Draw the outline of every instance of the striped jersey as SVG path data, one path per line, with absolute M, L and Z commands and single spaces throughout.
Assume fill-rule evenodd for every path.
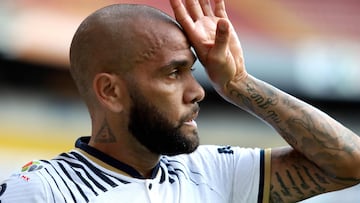
M 21 202 L 47 203 L 60 202 L 104 202 L 109 203 L 113 202 L 150 203 L 223 203 L 233 202 L 237 203 L 268 202 L 270 182 L 270 151 L 256 148 L 245 148 L 225 146 L 205 145 L 200 145 L 196 151 L 190 154 L 173 156 L 162 156 L 158 164 L 153 170 L 152 177 L 147 179 L 142 177 L 135 169 L 93 148 L 87 144 L 91 137 L 81 137 L 76 141 L 75 148 L 67 153 L 63 153 L 53 159 L 33 161 L 25 165 L 20 172 L 14 174 L 0 184 L 0 203 Z

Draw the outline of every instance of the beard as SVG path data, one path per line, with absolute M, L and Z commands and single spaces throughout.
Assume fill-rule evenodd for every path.
M 197 103 L 190 113 L 182 117 L 178 125 L 172 124 L 170 120 L 154 106 L 149 103 L 140 93 L 133 93 L 137 91 L 132 91 L 131 97 L 133 104 L 130 110 L 130 116 L 128 128 L 129 130 L 136 139 L 152 153 L 171 156 L 182 154 L 188 154 L 194 152 L 199 145 L 199 138 L 197 128 L 185 134 L 181 128 L 184 122 L 188 120 L 189 117 L 200 109 Z

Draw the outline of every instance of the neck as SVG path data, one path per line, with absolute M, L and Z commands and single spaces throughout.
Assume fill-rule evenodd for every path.
M 130 166 L 136 170 L 142 177 L 147 178 L 151 178 L 154 169 L 158 163 L 160 158 L 160 155 L 152 153 L 145 147 L 139 143 L 135 140 L 127 141 L 117 141 L 109 143 L 105 142 L 100 142 L 92 137 L 88 145 L 100 151 L 117 160 Z

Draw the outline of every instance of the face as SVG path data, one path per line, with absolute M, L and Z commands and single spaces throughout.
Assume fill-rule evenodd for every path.
M 180 30 L 176 29 L 175 33 L 165 32 L 166 36 L 157 36 L 162 38 L 163 44 L 155 43 L 157 48 L 153 56 L 137 66 L 134 70 L 133 79 L 129 84 L 129 93 L 132 103 L 130 110 L 129 125 L 129 130 L 138 141 L 152 152 L 158 154 L 169 155 L 173 155 L 192 152 L 199 146 L 199 140 L 197 127 L 195 119 L 199 110 L 198 102 L 202 100 L 204 96 L 204 91 L 194 78 L 192 74 L 192 68 L 195 58 L 189 47 L 188 42 Z

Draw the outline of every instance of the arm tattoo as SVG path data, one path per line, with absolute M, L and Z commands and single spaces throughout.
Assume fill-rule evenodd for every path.
M 310 133 L 311 137 L 319 144 L 325 148 L 330 149 L 337 150 L 341 150 L 339 145 L 333 146 L 334 143 L 340 143 L 337 141 L 335 141 L 339 138 L 332 136 L 331 137 L 331 132 L 335 131 L 331 125 L 324 120 L 323 119 L 321 124 L 320 122 L 317 127 L 315 122 L 310 114 L 303 110 L 298 112 L 300 116 L 301 114 L 301 118 L 292 118 L 288 120 L 288 125 L 293 127 L 295 129 L 303 129 L 307 132 Z
M 290 199 L 294 198 L 299 199 L 304 199 L 307 197 L 326 192 L 326 187 L 332 184 L 329 180 L 326 175 L 317 172 L 310 169 L 305 165 L 298 165 L 292 164 L 289 168 L 284 170 L 285 173 L 277 172 L 274 173 L 276 177 L 277 184 L 279 187 L 277 190 L 273 183 L 270 188 L 270 202 L 284 202 L 289 201 L 284 199 Z
M 271 194 L 269 202 L 272 203 L 282 203 L 286 202 L 281 198 L 281 196 L 277 191 L 273 191 L 274 186 L 272 184 L 270 187 Z
M 107 122 L 105 119 L 100 129 L 96 135 L 94 141 L 100 143 L 112 143 L 116 142 L 116 138 L 112 131 Z
M 248 83 L 247 85 L 247 89 L 246 89 L 249 95 L 250 99 L 251 99 L 257 104 L 259 108 L 263 109 L 267 109 L 271 106 L 276 104 L 277 103 L 277 99 L 275 97 L 275 99 L 271 97 L 265 98 L 254 88 L 252 84 Z M 274 96 L 274 93 L 270 91 L 268 92 L 270 96 Z
M 234 89 L 230 90 L 230 95 L 233 96 L 238 99 L 241 104 L 246 108 L 252 112 L 256 111 L 253 105 L 253 103 L 257 106 L 255 107 L 265 110 L 265 115 L 262 116 L 266 120 L 270 120 L 275 123 L 280 123 L 281 121 L 280 117 L 279 116 L 275 111 L 270 108 L 274 106 L 279 102 L 274 91 L 268 90 L 266 93 L 267 97 L 264 96 L 254 87 L 255 85 L 249 82 L 246 86 L 246 91 L 248 95 L 248 96 L 241 93 L 238 90 Z
M 291 183 L 292 187 L 292 189 L 294 189 L 297 194 L 301 196 L 304 196 L 304 194 L 296 183 L 289 170 L 286 170 L 287 176 L 289 179 Z
M 295 146 L 299 143 L 298 142 L 293 134 L 286 132 L 288 131 L 283 128 L 279 127 L 279 131 L 282 136 L 290 145 Z
M 278 182 L 279 182 L 280 185 L 282 189 L 281 190 L 283 196 L 291 196 L 289 189 L 284 182 L 283 179 L 277 171 L 275 174 Z
M 305 166 L 303 166 L 303 168 L 307 176 L 310 180 L 315 186 L 315 188 L 318 194 L 319 192 L 322 193 L 326 191 L 326 189 L 319 184 L 314 178 L 307 167 Z M 315 174 L 318 178 L 319 174 L 316 174 L 316 173 Z
M 254 78 L 250 77 L 247 80 L 231 83 L 228 90 L 230 100 L 238 106 L 262 119 L 270 125 L 293 147 L 294 157 L 276 157 L 276 167 L 272 167 L 270 191 L 270 202 L 285 202 L 301 200 L 315 195 L 353 185 L 360 182 L 358 175 L 351 168 L 351 161 L 354 160 L 358 166 L 360 146 L 356 136 L 349 129 L 345 128 L 340 124 L 324 113 L 301 101 Z M 288 152 L 284 151 L 285 156 L 291 155 Z M 349 176 L 344 170 L 352 172 Z M 297 156 L 298 152 L 301 156 Z
M 340 140 L 351 140 L 353 135 L 353 134 L 347 131 L 347 129 L 335 127 L 336 123 L 333 123 L 325 114 L 317 112 L 317 110 L 313 110 L 310 106 L 304 105 L 296 100 L 291 99 L 291 96 L 283 95 L 275 89 L 267 87 L 266 83 L 250 81 L 245 84 L 244 91 L 243 92 L 236 88 L 230 89 L 230 95 L 236 100 L 238 104 L 266 121 L 276 129 L 289 144 L 304 152 L 306 152 L 310 143 L 314 143 L 319 147 L 326 150 L 326 152 L 321 154 L 318 151 L 316 159 L 320 159 L 331 158 L 328 160 L 334 160 L 334 158 L 341 160 L 339 151 L 347 153 L 350 156 L 354 157 L 354 151 L 359 151 L 360 147 L 350 141 L 344 142 Z M 327 166 L 332 168 L 335 166 Z M 349 139 L 344 138 L 349 136 Z
M 290 128 L 294 129 L 298 129 L 298 132 L 303 133 L 309 134 L 309 137 L 303 136 L 301 139 L 302 147 L 300 148 L 304 151 L 308 148 L 309 144 L 308 143 L 314 142 L 323 148 L 329 151 L 324 154 L 324 150 L 322 150 L 315 155 L 324 160 L 339 160 L 343 159 L 343 152 L 350 156 L 354 158 L 354 151 L 359 150 L 359 146 L 349 140 L 353 139 L 349 131 L 345 130 L 340 130 L 335 127 L 334 124 L 330 123 L 329 120 L 319 117 L 319 120 L 313 117 L 317 114 L 312 114 L 312 112 L 301 110 L 296 118 L 292 118 L 288 119 L 287 124 Z M 339 139 L 348 140 L 347 142 L 342 141 Z M 328 165 L 329 164 L 334 161 L 329 161 Z
M 310 188 L 310 187 L 306 182 L 304 179 L 304 178 L 301 174 L 300 168 L 298 166 L 294 165 L 291 166 L 295 169 L 296 173 L 296 174 L 300 180 L 301 181 L 300 185 L 302 189 L 306 189 L 305 190 Z

